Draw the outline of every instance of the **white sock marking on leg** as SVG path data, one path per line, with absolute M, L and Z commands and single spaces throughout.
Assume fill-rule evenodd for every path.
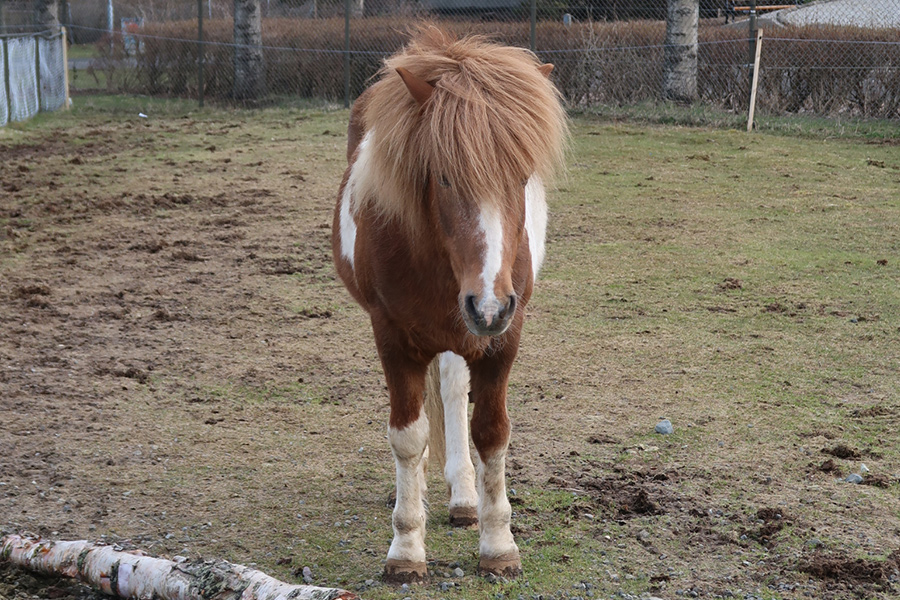
M 416 562 L 423 562 L 425 558 L 424 540 L 426 515 L 424 507 L 423 470 L 423 455 L 426 448 L 428 432 L 428 422 L 423 409 L 417 420 L 400 430 L 389 427 L 388 433 L 396 465 L 396 503 L 393 513 L 394 536 L 387 558 Z
M 470 453 L 468 431 L 468 411 L 469 371 L 467 365 L 462 357 L 451 352 L 445 352 L 440 355 L 441 393 L 444 408 L 446 451 L 446 463 L 444 469 L 445 479 L 450 489 L 450 507 L 469 507 L 473 508 L 477 506 L 477 494 L 475 488 L 475 473 Z
M 506 450 L 498 452 L 486 461 L 479 461 L 478 475 L 479 501 L 478 513 L 480 536 L 480 554 L 482 558 L 494 558 L 519 554 L 510 529 L 511 507 L 506 494 L 505 477 L 505 462 Z

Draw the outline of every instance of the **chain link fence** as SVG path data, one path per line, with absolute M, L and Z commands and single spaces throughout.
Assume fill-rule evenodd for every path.
M 0 76 L 2 80 L 0 87 L 0 127 L 11 121 L 26 121 L 41 111 L 55 111 L 67 104 L 65 45 L 64 32 L 35 34 L 0 35 Z
M 533 49 L 543 61 L 555 63 L 554 80 L 573 107 L 659 105 L 663 100 L 667 1 L 658 0 L 397 0 L 71 0 L 60 16 L 69 23 L 73 42 L 92 47 L 91 59 L 81 59 L 73 72 L 74 89 L 227 100 L 236 98 L 235 59 L 249 44 L 235 42 L 234 5 L 253 5 L 260 15 L 261 40 L 248 46 L 262 53 L 260 65 L 263 98 L 249 99 L 254 102 L 303 97 L 338 101 L 351 100 L 361 93 L 385 57 L 402 46 L 410 26 L 426 18 L 461 34 L 480 33 L 502 42 Z M 900 0 L 821 0 L 802 4 L 729 0 L 699 0 L 697 63 L 697 104 L 740 113 L 748 109 L 755 38 L 753 22 L 763 31 L 757 98 L 757 114 L 805 114 L 900 119 Z

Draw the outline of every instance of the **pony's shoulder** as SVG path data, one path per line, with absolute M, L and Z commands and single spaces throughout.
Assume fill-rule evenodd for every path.
M 351 109 L 349 118 L 348 131 L 347 157 L 348 163 L 352 163 L 355 152 L 359 144 L 365 135 L 367 129 L 365 121 L 365 112 L 372 94 L 372 89 L 379 84 L 377 83 L 363 91 L 355 100 Z

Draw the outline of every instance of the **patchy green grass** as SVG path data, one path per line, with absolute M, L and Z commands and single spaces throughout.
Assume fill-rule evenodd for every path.
M 89 43 L 87 44 L 73 44 L 68 47 L 68 59 L 77 59 L 100 58 L 100 52 L 96 43 Z
M 622 122 L 584 114 L 575 118 L 568 171 L 551 194 L 548 257 L 531 305 L 509 399 L 513 433 L 508 465 L 514 528 L 526 570 L 523 579 L 490 583 L 476 576 L 477 531 L 449 529 L 442 482 L 432 476 L 427 540 L 432 582 L 406 591 L 377 583 L 391 536 L 389 503 L 394 471 L 385 435 L 386 395 L 367 320 L 332 276 L 329 233 L 333 203 L 344 166 L 345 111 L 323 106 L 256 110 L 200 109 L 191 101 L 80 95 L 72 109 L 1 129 L 3 199 L 0 212 L 0 405 L 10 421 L 0 432 L 0 481 L 20 490 L 0 493 L 0 527 L 77 538 L 129 539 L 153 553 L 227 558 L 296 582 L 295 571 L 309 565 L 317 583 L 359 589 L 365 598 L 581 598 L 633 594 L 800 598 L 892 598 L 898 541 L 900 457 L 900 354 L 900 161 L 893 143 L 899 128 L 813 138 L 820 125 L 806 122 L 801 135 Z M 864 462 L 882 487 L 841 482 Z M 673 436 L 652 432 L 660 416 L 674 422 Z M 814 574 L 829 559 L 839 577 Z M 852 572 L 858 559 L 868 576 Z M 466 576 L 449 576 L 457 564 Z
M 669 103 L 645 102 L 627 106 L 599 106 L 578 111 L 580 115 L 628 123 L 641 123 L 649 125 L 700 127 L 746 131 L 748 112 L 734 112 L 701 104 L 686 106 Z M 884 119 L 866 119 L 850 117 L 829 118 L 816 116 L 769 113 L 757 110 L 754 121 L 754 131 L 762 133 L 771 133 L 802 137 L 888 140 L 897 139 L 897 122 Z

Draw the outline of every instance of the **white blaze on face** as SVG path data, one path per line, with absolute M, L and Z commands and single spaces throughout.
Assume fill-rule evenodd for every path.
M 339 219 L 340 229 L 341 254 L 354 268 L 355 245 L 357 230 L 353 216 L 354 210 L 354 197 L 358 201 L 358 195 L 366 190 L 371 177 L 372 131 L 369 131 L 357 147 L 356 159 L 351 167 L 350 174 L 342 195 Z
M 481 276 L 483 287 L 482 299 L 478 308 L 485 317 L 486 324 L 490 326 L 494 316 L 499 309 L 500 303 L 496 297 L 494 288 L 496 279 L 502 267 L 503 251 L 503 226 L 499 211 L 487 204 L 479 216 L 478 227 L 484 238 L 484 245 L 483 266 Z

